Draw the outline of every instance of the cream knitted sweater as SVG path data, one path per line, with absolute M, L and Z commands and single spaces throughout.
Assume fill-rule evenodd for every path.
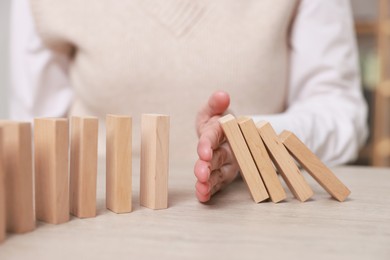
M 141 113 L 164 113 L 171 116 L 171 154 L 173 158 L 189 157 L 194 160 L 196 153 L 196 135 L 194 129 L 194 121 L 197 111 L 214 90 L 221 89 L 228 91 L 233 96 L 231 109 L 237 114 L 271 114 L 281 112 L 285 109 L 288 69 L 288 30 L 297 1 L 281 0 L 276 4 L 274 0 L 248 1 L 244 4 L 235 0 L 202 1 L 184 0 L 153 1 L 149 0 L 123 0 L 119 1 L 71 0 L 64 1 L 34 0 L 32 6 L 37 28 L 46 45 L 57 51 L 68 53 L 72 58 L 69 74 L 76 96 L 69 115 L 97 115 L 102 121 L 107 113 L 129 114 L 133 116 L 135 149 L 138 150 L 140 117 Z

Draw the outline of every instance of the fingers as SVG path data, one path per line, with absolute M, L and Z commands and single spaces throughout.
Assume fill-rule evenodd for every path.
M 211 162 L 211 171 L 218 169 L 219 169 L 225 165 L 228 164 L 232 163 L 232 153 L 226 148 L 228 148 L 226 144 L 220 146 L 220 148 L 213 151 L 213 154 Z
M 199 137 L 201 134 L 201 130 L 204 125 L 214 116 L 223 114 L 228 108 L 230 103 L 230 97 L 228 93 L 221 91 L 215 91 L 210 97 L 207 104 L 199 111 L 196 120 L 196 127 Z
M 211 124 L 204 130 L 199 139 L 198 146 L 197 150 L 199 158 L 206 161 L 210 161 L 212 159 L 213 151 L 219 147 L 222 142 L 223 144 L 225 137 L 223 131 L 220 125 L 217 121 L 216 121 Z
M 204 202 L 208 201 L 211 197 L 212 193 L 211 192 L 212 187 L 208 182 L 204 183 L 202 183 L 198 181 L 195 186 L 196 190 L 196 195 L 197 197 L 200 202 Z
M 214 194 L 233 181 L 236 177 L 238 173 L 238 168 L 229 166 L 228 167 L 224 167 L 220 169 L 213 171 L 210 176 L 209 180 L 205 183 L 199 182 L 199 180 L 196 184 L 196 195 L 199 201 L 204 202 L 208 201 L 211 197 Z
M 199 201 L 202 202 L 206 202 L 210 200 L 211 196 L 211 194 L 210 193 L 206 194 L 198 193 L 200 192 L 196 191 L 196 195 Z
M 199 159 L 195 164 L 194 171 L 195 175 L 199 182 L 200 182 L 204 183 L 208 181 L 210 176 L 211 171 L 222 168 L 225 164 L 230 164 L 235 161 L 232 157 L 233 156 L 228 148 L 228 146 L 225 142 L 221 147 L 217 149 L 212 152 L 212 157 L 211 161 L 207 161 Z
M 217 192 L 233 181 L 237 176 L 238 174 L 238 167 L 232 166 L 234 165 L 229 165 L 228 167 L 224 167 L 219 170 L 216 170 L 211 173 L 209 180 L 209 188 L 208 186 L 211 195 L 215 194 Z
M 220 148 L 225 139 L 222 128 L 217 120 L 228 108 L 230 103 L 230 97 L 226 92 L 218 91 L 211 95 L 207 103 L 199 112 L 196 119 L 196 127 L 199 138 L 197 150 L 200 159 L 196 163 L 194 169 L 195 176 L 197 177 L 198 181 L 196 185 L 196 195 L 200 202 L 204 202 L 208 201 L 213 193 L 220 189 L 222 184 L 224 181 L 224 175 L 222 172 L 218 174 L 219 170 L 226 164 L 230 164 L 229 153 L 225 148 Z M 230 172 L 227 176 L 231 176 Z M 226 177 L 228 181 L 230 177 Z
M 212 195 L 219 190 L 224 182 L 224 181 L 228 175 L 228 172 L 224 174 L 223 174 L 221 170 L 216 170 L 212 172 L 209 179 L 209 192 L 211 192 L 211 196 Z
M 212 163 L 201 160 L 198 160 L 195 164 L 194 169 L 194 173 L 198 181 L 198 182 L 205 183 L 207 182 L 210 176 L 211 170 L 211 164 Z

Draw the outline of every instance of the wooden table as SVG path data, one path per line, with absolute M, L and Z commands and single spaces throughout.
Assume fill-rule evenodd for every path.
M 138 194 L 139 186 L 138 165 L 134 166 L 133 190 L 133 213 L 117 215 L 105 209 L 105 186 L 104 165 L 99 166 L 101 170 L 98 177 L 98 214 L 96 218 L 84 219 L 72 218 L 70 222 L 59 225 L 39 223 L 36 230 L 30 233 L 21 235 L 8 235 L 7 239 L 0 247 L 0 259 L 127 259 L 333 259 L 390 259 L 390 168 L 344 167 L 335 168 L 334 171 L 353 193 L 346 202 L 340 203 L 330 198 L 327 193 L 305 173 L 315 193 L 313 199 L 304 203 L 299 202 L 288 192 L 288 198 L 284 203 L 275 204 L 268 202 L 257 204 L 253 202 L 245 185 L 240 179 L 221 192 L 207 204 L 202 204 L 197 201 L 194 194 L 194 179 L 191 164 L 170 166 L 169 209 L 155 211 L 139 206 Z

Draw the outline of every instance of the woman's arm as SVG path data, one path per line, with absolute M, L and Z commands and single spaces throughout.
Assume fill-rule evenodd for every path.
M 262 115 L 254 116 L 255 121 L 266 120 L 270 122 L 277 132 L 287 129 L 293 132 L 317 154 L 325 163 L 334 165 L 350 161 L 356 157 L 359 148 L 364 142 L 367 136 L 366 118 L 367 114 L 367 107 L 362 94 L 358 67 L 357 52 L 351 12 L 348 0 L 302 0 L 292 26 L 290 41 L 291 55 L 289 89 L 286 112 L 275 115 Z M 217 92 L 212 95 L 209 101 L 199 113 L 196 122 L 199 137 L 198 148 L 199 160 L 195 163 L 194 172 L 197 178 L 196 189 L 196 195 L 201 202 L 210 200 L 211 195 L 233 180 L 237 174 L 238 167 L 230 148 L 224 141 L 223 132 L 217 120 L 229 107 L 229 97 L 227 93 Z
M 12 0 L 11 25 L 11 78 L 10 101 L 10 118 L 17 120 L 31 120 L 35 117 L 44 116 L 60 117 L 66 115 L 72 101 L 72 89 L 69 84 L 68 73 L 68 67 L 70 60 L 68 56 L 64 54 L 53 52 L 45 46 L 37 34 L 29 5 L 29 1 L 23 0 Z
M 362 94 L 358 63 L 358 56 L 350 4 L 348 0 L 303 0 L 300 5 L 291 32 L 291 65 L 290 82 L 287 109 L 285 113 L 273 116 L 254 116 L 255 120 L 269 120 L 278 132 L 287 129 L 297 134 L 301 140 L 325 162 L 332 165 L 346 163 L 356 158 L 359 149 L 365 142 L 367 135 L 367 107 Z

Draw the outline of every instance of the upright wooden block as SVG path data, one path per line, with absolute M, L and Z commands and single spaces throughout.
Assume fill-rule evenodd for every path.
M 219 119 L 221 125 L 232 150 L 235 156 L 241 170 L 241 174 L 245 181 L 255 202 L 258 203 L 269 198 L 269 196 L 254 161 L 243 136 L 236 120 L 233 116 L 229 114 Z
M 3 168 L 3 154 L 2 152 L 3 148 L 2 129 L 0 126 L 0 243 L 4 241 L 6 236 L 6 209 L 5 202 L 6 204 L 5 193 L 5 176 Z
M 141 205 L 153 209 L 164 209 L 168 207 L 168 182 L 169 160 L 169 116 L 154 114 L 142 114 L 141 131 L 141 174 L 140 199 Z
M 35 187 L 36 213 L 37 219 L 48 223 L 57 224 L 63 223 L 69 221 L 69 185 L 68 180 L 69 164 L 68 166 L 69 158 L 68 154 L 69 150 L 69 128 L 67 119 L 45 118 L 39 118 L 34 120 L 35 174 Z
M 1 121 L 0 126 L 2 128 L 3 142 L 2 146 L 3 150 L 2 162 L 5 175 L 6 218 L 7 228 L 8 232 L 23 233 L 31 231 L 35 229 L 35 223 L 33 193 L 32 149 L 31 130 L 31 124 L 26 122 L 19 122 Z
M 97 176 L 98 132 L 98 119 L 94 117 L 71 117 L 71 140 L 70 163 L 70 213 L 80 218 L 96 217 L 96 196 Z
M 241 117 L 237 119 L 242 133 L 262 178 L 272 201 L 276 203 L 281 201 L 286 198 L 286 194 L 283 188 L 275 170 L 262 140 L 258 132 L 255 124 L 251 118 L 245 117 Z
M 132 211 L 132 118 L 127 116 L 107 115 L 106 120 L 106 204 L 107 208 L 116 213 L 126 213 Z
M 280 134 L 280 139 L 290 153 L 301 165 L 326 191 L 336 199 L 341 202 L 345 200 L 349 195 L 350 191 L 334 174 L 325 164 L 321 162 L 319 158 L 305 146 L 305 145 L 296 135 L 291 132 L 287 131 L 283 131 L 281 135 Z
M 258 123 L 257 127 L 261 137 L 264 142 L 275 165 L 282 176 L 287 185 L 291 191 L 297 199 L 303 202 L 310 198 L 313 194 L 312 190 L 306 181 L 293 160 L 284 146 L 280 141 L 277 135 L 269 123 L 264 121 Z

